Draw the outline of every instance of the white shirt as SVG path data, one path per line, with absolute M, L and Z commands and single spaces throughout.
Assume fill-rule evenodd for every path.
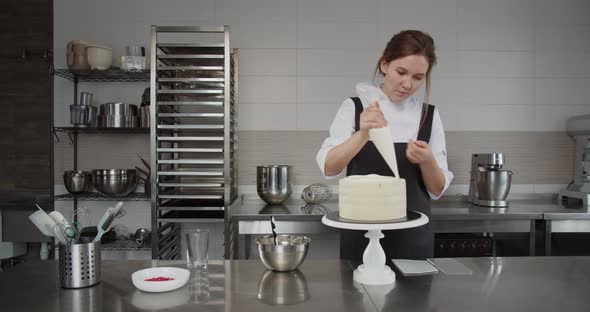
M 380 107 L 390 127 L 392 137 L 394 142 L 405 143 L 417 139 L 422 110 L 422 101 L 416 97 L 411 97 L 399 104 L 395 104 L 389 100 L 380 100 Z M 332 176 L 326 176 L 325 171 L 325 163 L 327 154 L 331 149 L 345 141 L 353 135 L 355 131 L 355 106 L 353 101 L 348 97 L 340 107 L 330 128 L 330 135 L 323 143 L 316 156 L 317 163 L 324 176 L 329 179 L 337 177 L 340 173 Z M 434 111 L 431 135 L 429 142 L 429 146 L 433 154 L 438 165 L 442 171 L 445 177 L 445 185 L 439 197 L 429 192 L 431 199 L 438 199 L 448 188 L 454 176 L 448 169 L 446 147 L 444 131 L 438 110 L 436 108 Z M 363 103 L 363 107 L 366 109 L 368 103 Z

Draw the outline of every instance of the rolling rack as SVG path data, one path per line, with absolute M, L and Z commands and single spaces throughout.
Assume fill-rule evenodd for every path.
M 180 235 L 182 223 L 201 222 L 227 222 L 228 214 L 226 210 L 237 198 L 237 163 L 236 159 L 237 143 L 235 110 L 237 91 L 237 50 L 230 50 L 229 39 L 229 26 L 215 27 L 157 26 L 153 25 L 151 31 L 150 125 L 151 168 L 154 173 L 151 177 L 152 191 L 151 195 L 152 217 L 152 259 L 178 259 L 180 255 Z M 228 234 L 225 228 L 225 254 L 228 254 Z

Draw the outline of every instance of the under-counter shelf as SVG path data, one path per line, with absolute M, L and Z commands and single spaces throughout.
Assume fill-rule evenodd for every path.
M 76 195 L 68 194 L 56 195 L 53 200 L 60 201 L 65 201 L 72 200 L 76 199 L 80 201 L 141 201 L 149 201 L 150 197 L 142 193 L 133 193 L 126 196 L 108 196 L 97 193 L 89 193 L 85 194 Z
M 57 76 L 73 81 L 102 82 L 148 82 L 150 79 L 150 70 L 125 70 L 119 69 L 97 70 L 80 70 L 58 69 L 54 69 L 53 73 Z
M 88 127 L 84 128 L 78 127 L 54 127 L 54 132 L 67 132 L 90 133 L 145 133 L 145 134 L 149 133 L 150 129 L 148 128 L 106 128 Z

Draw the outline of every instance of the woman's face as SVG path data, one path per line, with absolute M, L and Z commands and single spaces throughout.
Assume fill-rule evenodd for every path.
M 395 59 L 389 62 L 383 61 L 380 64 L 380 68 L 384 75 L 384 81 L 383 90 L 387 96 L 389 96 L 391 100 L 398 103 L 403 101 L 412 95 L 418 90 L 425 80 L 429 65 L 425 56 L 421 55 L 410 55 Z

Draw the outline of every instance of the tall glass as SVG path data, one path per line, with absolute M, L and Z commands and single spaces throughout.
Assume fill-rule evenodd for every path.
M 187 268 L 198 268 L 207 269 L 208 256 L 209 236 L 209 230 L 203 229 L 198 229 L 187 232 L 185 235 L 187 247 Z

